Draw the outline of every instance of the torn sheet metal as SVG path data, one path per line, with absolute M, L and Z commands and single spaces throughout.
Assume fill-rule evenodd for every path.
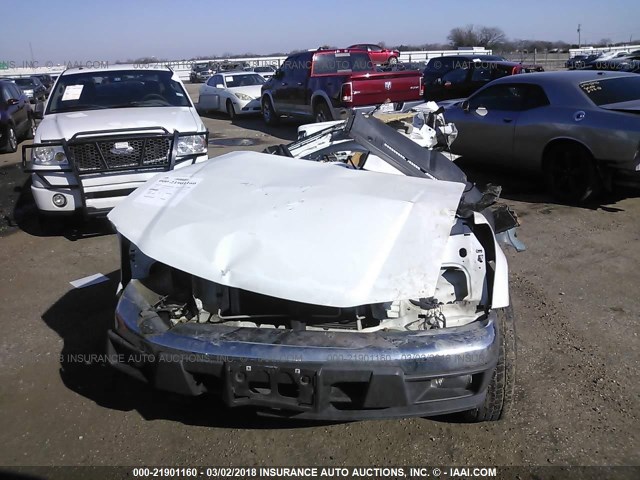
M 464 184 L 354 170 L 332 165 L 252 152 L 233 152 L 209 161 L 172 172 L 159 174 L 124 200 L 108 216 L 120 233 L 139 247 L 146 255 L 178 269 L 221 284 L 299 302 L 341 307 L 428 296 L 434 292 L 446 242 L 449 236 Z M 190 190 L 185 196 L 178 187 L 162 202 L 148 202 L 150 191 L 174 181 Z

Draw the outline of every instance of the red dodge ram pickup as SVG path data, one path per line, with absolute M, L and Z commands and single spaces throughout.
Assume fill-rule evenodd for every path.
M 417 71 L 403 71 L 379 72 L 366 51 L 344 50 L 320 50 L 309 52 L 301 52 L 288 57 L 272 77 L 262 86 L 262 111 L 265 122 L 271 125 L 276 124 L 282 115 L 306 118 L 313 118 L 317 121 L 327 121 L 345 118 L 352 109 L 372 110 L 376 106 L 383 104 L 383 110 L 399 110 L 422 102 L 423 90 L 421 73 Z

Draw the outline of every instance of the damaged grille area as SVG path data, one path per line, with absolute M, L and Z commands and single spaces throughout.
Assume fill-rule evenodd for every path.
M 170 162 L 171 139 L 166 137 L 147 137 L 145 138 L 135 138 L 85 142 L 70 144 L 69 149 L 79 173 L 146 167 L 161 167 L 168 166 Z

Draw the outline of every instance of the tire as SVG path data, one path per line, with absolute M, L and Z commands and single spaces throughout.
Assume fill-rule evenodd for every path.
M 314 115 L 315 121 L 319 123 L 321 122 L 332 121 L 333 119 L 332 113 L 327 105 L 325 101 L 319 101 L 314 108 Z
M 394 56 L 393 56 L 389 58 L 388 63 L 390 66 L 397 65 L 398 61 L 398 58 Z
M 232 121 L 236 119 L 236 115 L 234 107 L 232 102 L 228 99 L 226 102 L 226 111 L 229 117 Z
M 24 137 L 27 140 L 32 140 L 35 136 L 36 128 L 36 123 L 34 118 L 30 116 L 29 121 L 29 125 Z
M 543 171 L 547 188 L 554 198 L 563 203 L 572 204 L 580 204 L 592 199 L 601 191 L 602 184 L 596 163 L 591 154 L 581 145 L 573 143 L 567 143 L 550 148 L 545 156 L 543 164 Z
M 271 100 L 267 97 L 264 97 L 262 101 L 262 113 L 263 119 L 266 124 L 270 126 L 276 126 L 279 122 L 279 118 L 273 107 Z
M 511 306 L 501 309 L 496 309 L 497 317 L 497 330 L 499 345 L 499 356 L 497 365 L 492 374 L 484 402 L 480 407 L 462 413 L 462 419 L 467 422 L 473 423 L 487 421 L 496 421 L 508 417 L 513 401 L 515 385 L 516 367 L 516 338 L 513 308 Z
M 12 153 L 17 151 L 18 142 L 14 127 L 10 125 L 6 127 L 6 139 L 4 148 L 4 152 L 8 153 Z

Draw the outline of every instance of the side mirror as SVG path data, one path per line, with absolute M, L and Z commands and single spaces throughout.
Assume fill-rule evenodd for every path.
M 277 79 L 281 79 L 283 76 L 283 72 L 282 70 L 278 68 L 275 72 L 273 76 Z
M 461 107 L 464 112 L 468 113 L 470 109 L 469 102 L 470 101 L 466 100 L 462 102 Z

